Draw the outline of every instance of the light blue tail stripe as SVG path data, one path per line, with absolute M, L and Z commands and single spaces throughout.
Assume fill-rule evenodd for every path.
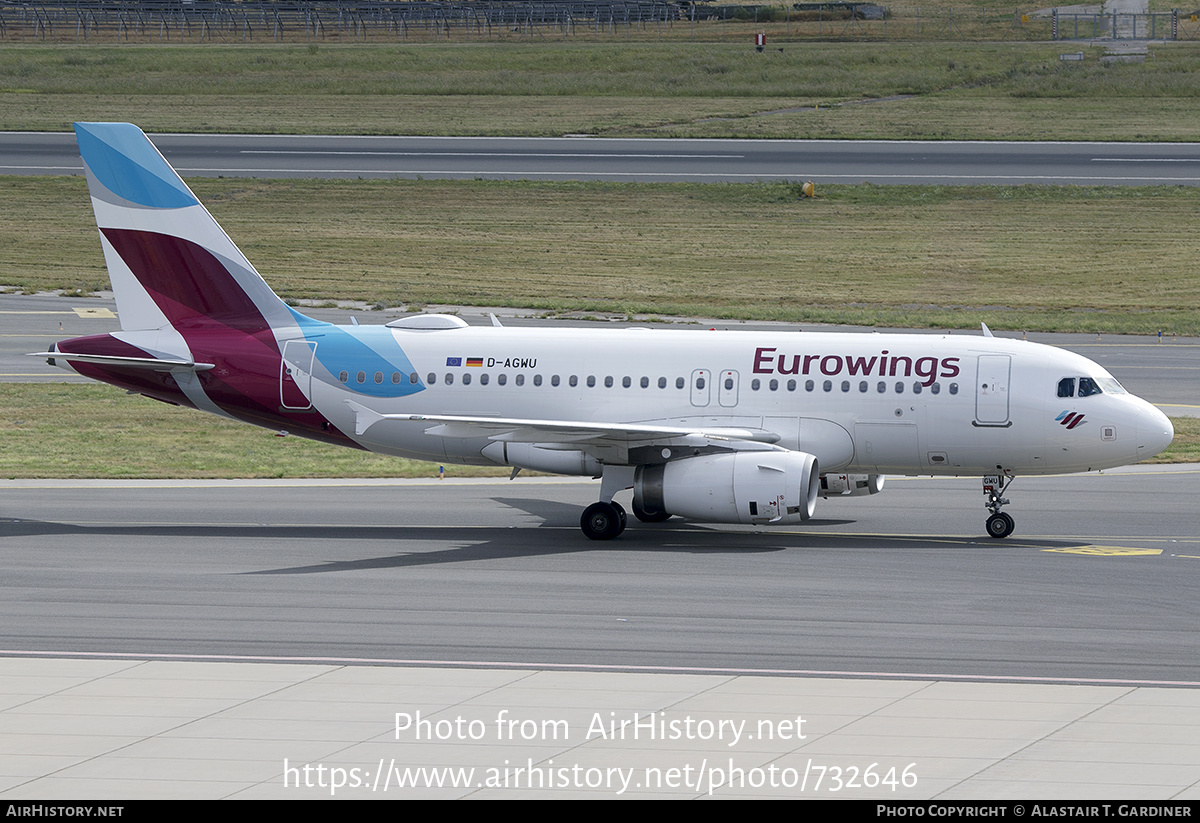
M 136 126 L 125 123 L 75 123 L 75 131 L 82 158 L 98 181 L 117 196 L 132 203 L 152 208 L 181 208 L 195 205 L 199 202 L 178 176 Z

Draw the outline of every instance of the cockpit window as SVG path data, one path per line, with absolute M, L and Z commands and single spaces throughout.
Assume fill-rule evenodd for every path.
M 1057 390 L 1057 396 L 1061 398 L 1075 397 L 1076 380 L 1078 380 L 1078 397 L 1086 397 L 1104 393 L 1117 395 L 1128 393 L 1113 377 L 1107 375 L 1102 377 L 1066 377 L 1059 380 Z

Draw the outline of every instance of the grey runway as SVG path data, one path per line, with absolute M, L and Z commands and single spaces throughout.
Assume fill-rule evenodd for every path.
M 1200 489 L 1197 467 L 1169 465 L 1064 477 L 1018 478 L 1010 493 L 1018 533 L 999 543 L 983 536 L 983 503 L 979 480 L 893 478 L 878 497 L 819 501 L 816 517 L 803 529 L 708 528 L 678 521 L 632 526 L 618 541 L 598 546 L 577 534 L 578 511 L 596 492 L 590 482 L 552 479 L 468 481 L 3 481 L 0 548 L 5 572 L 0 610 L 4 650 L 360 659 L 432 665 L 462 663 L 821 674 L 1200 684 L 1195 628 L 1200 543 L 1190 514 Z
M 762 180 L 811 180 L 830 183 L 925 184 L 1200 185 L 1200 144 L 964 141 L 718 140 L 636 139 L 575 137 L 520 138 L 154 134 L 153 139 L 166 158 L 184 176 L 345 178 L 372 177 L 498 179 L 734 182 Z M 82 174 L 82 166 L 72 133 L 0 132 L 0 174 Z
M 568 481 L 0 481 L 0 587 L 0 798 L 21 798 L 800 797 L 899 799 L 1188 798 L 1200 781 L 1200 671 L 1195 625 L 1200 544 L 1190 515 L 1200 487 L 1200 465 L 1033 479 L 1012 488 L 1021 533 L 999 544 L 975 532 L 982 503 L 976 481 L 896 479 L 877 497 L 823 502 L 810 528 L 777 532 L 664 524 L 631 529 L 602 547 L 579 536 L 573 521 L 592 484 Z M 641 736 L 609 734 L 620 723 L 641 723 Z

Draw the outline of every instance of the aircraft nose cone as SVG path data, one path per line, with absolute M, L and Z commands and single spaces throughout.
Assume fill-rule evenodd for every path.
M 1147 403 L 1137 425 L 1138 440 L 1137 438 L 1138 460 L 1147 459 L 1163 451 L 1172 442 L 1174 435 L 1174 428 L 1169 418 L 1158 409 Z

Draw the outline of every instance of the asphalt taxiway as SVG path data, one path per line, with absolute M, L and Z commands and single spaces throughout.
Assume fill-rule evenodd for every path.
M 0 482 L 0 627 L 0 798 L 617 796 L 617 768 L 638 770 L 623 796 L 689 797 L 1056 798 L 1198 798 L 1200 789 L 1200 669 L 1196 627 L 1200 548 L 1190 512 L 1200 490 L 1200 465 L 1018 480 L 1011 493 L 1019 533 L 1001 542 L 984 538 L 982 497 L 976 480 L 895 479 L 876 497 L 822 502 L 807 528 L 775 531 L 668 523 L 633 527 L 613 543 L 593 544 L 577 532 L 578 509 L 595 495 L 593 483 L 550 479 L 447 481 Z M 607 723 L 637 720 L 642 737 L 609 735 Z M 871 772 L 916 779 L 890 787 L 862 780 Z M 477 769 L 467 784 L 450 788 L 448 767 Z M 743 782 L 712 784 L 738 768 Z M 330 785 L 334 771 L 357 784 Z

